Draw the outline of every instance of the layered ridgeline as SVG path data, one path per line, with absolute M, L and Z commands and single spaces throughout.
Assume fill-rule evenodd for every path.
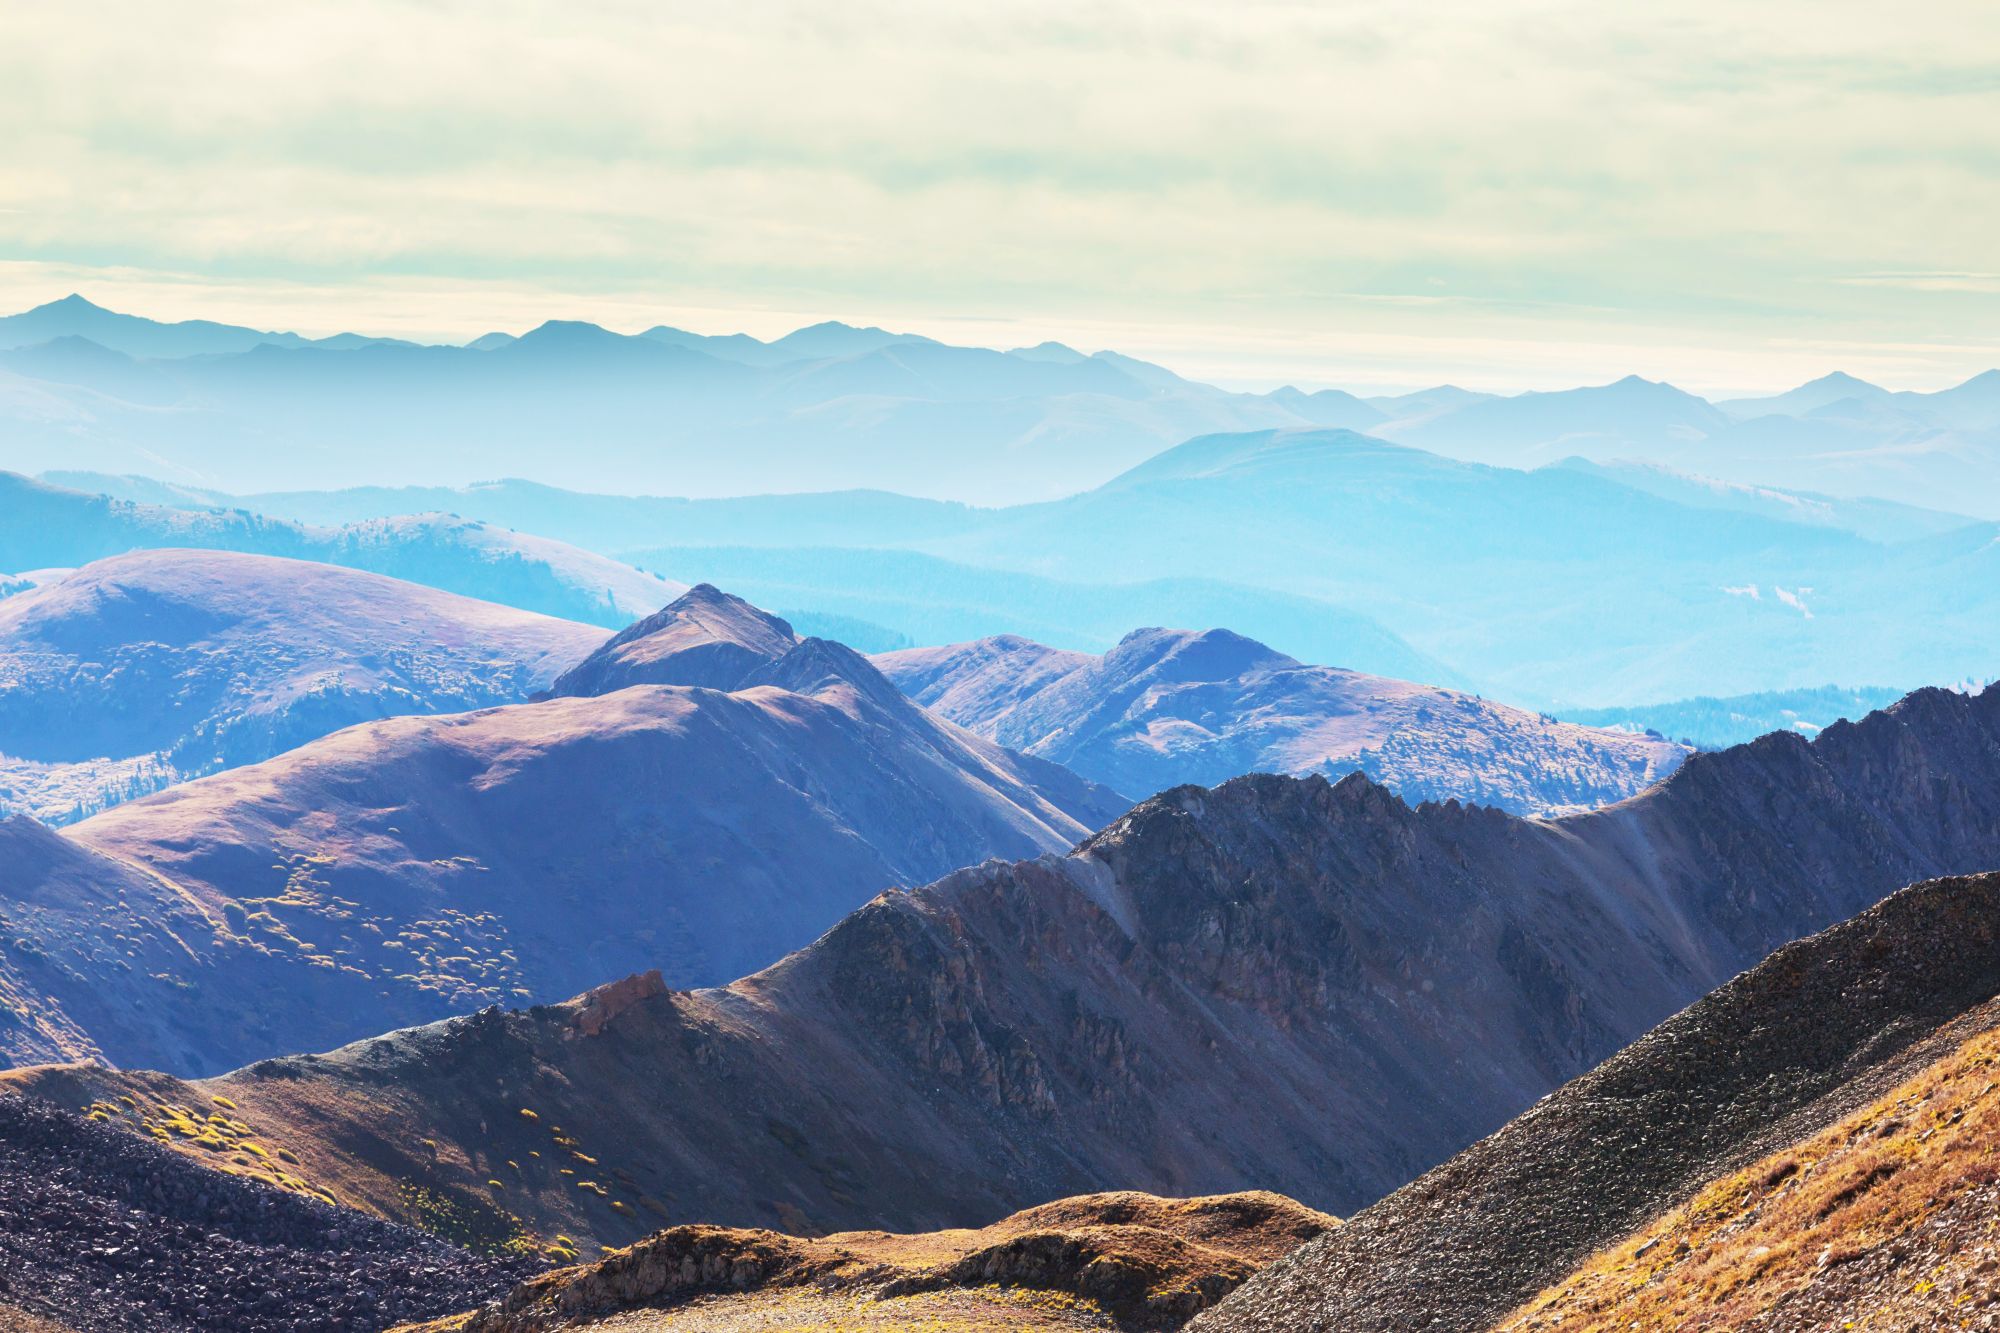
M 1310 666 L 1230 631 L 1136 630 L 1103 656 L 1059 650 L 1011 636 L 879 655 L 873 661 L 900 687 L 931 710 L 1002 745 L 1055 762 L 1128 794 L 1143 795 L 1184 784 L 1213 785 L 1245 772 L 1340 775 L 1362 771 L 1412 802 L 1456 798 L 1525 813 L 1589 807 L 1630 796 L 1672 771 L 1685 755 L 1683 747 L 1656 738 L 1577 727 L 1458 692 L 1324 666 Z
M 662 1220 L 817 1229 L 973 1225 L 1040 1201 L 1112 1187 L 1181 1195 L 1270 1187 L 1337 1215 L 1373 1201 L 1479 1137 L 1777 946 L 1866 908 L 1903 883 L 2000 859 L 2000 689 L 1975 697 L 1928 690 L 1809 743 L 1793 734 L 1691 759 L 1656 789 L 1604 810 L 1544 822 L 1451 803 L 1411 808 L 1367 779 L 1253 777 L 1150 799 L 1067 856 L 963 870 L 917 892 L 883 894 L 796 955 L 728 987 L 688 993 L 640 976 L 560 1006 L 480 1013 L 310 1056 L 264 1062 L 192 1091 L 95 1071 L 28 1072 L 17 1081 L 78 1103 L 114 1093 L 231 1098 L 286 1141 L 316 1178 L 390 1217 L 409 1217 L 408 1182 L 475 1218 L 493 1235 L 629 1241 Z
M 1109 351 L 1090 356 L 1053 343 L 1010 351 L 950 346 L 919 336 L 827 322 L 766 342 L 742 335 L 705 336 L 663 326 L 626 336 L 586 322 L 551 321 L 520 335 L 493 334 L 458 348 L 349 337 L 315 341 L 239 328 L 163 325 L 104 310 L 74 295 L 0 322 L 0 418 L 15 456 L 38 468 L 168 469 L 171 476 L 216 478 L 238 490 L 350 484 L 389 477 L 456 483 L 477 476 L 561 473 L 600 486 L 685 487 L 704 494 L 737 494 L 768 489 L 776 478 L 802 490 L 859 485 L 985 501 L 1045 498 L 1092 484 L 1174 442 L 1208 430 L 1371 423 L 1385 415 L 1345 392 L 1236 394 Z M 591 441 L 587 452 L 560 447 L 577 438 Z
M 1114 635 L 1140 624 L 1225 625 L 1297 657 L 1400 678 L 1461 684 L 1313 637 L 1308 617 L 1283 614 L 1282 596 L 1363 618 L 1505 699 L 1562 709 L 1845 683 L 1947 683 L 1991 674 L 1990 624 L 2000 602 L 2000 526 L 1988 521 L 1874 541 L 1836 523 L 1792 521 L 1783 505 L 1748 510 L 1705 503 L 1700 492 L 1653 493 L 1611 472 L 1555 467 L 1526 471 L 1468 463 L 1342 431 L 1270 431 L 1192 439 L 1092 490 L 1052 503 L 983 510 L 941 505 L 919 520 L 837 497 L 790 497 L 787 506 L 731 506 L 671 527 L 671 543 L 618 546 L 625 559 L 774 599 L 862 617 L 932 645 L 1011 632 L 1059 647 L 1102 651 L 1113 642 L 1101 617 L 1063 616 L 1044 604 L 1081 586 L 1169 585 L 1194 579 L 1255 596 L 1151 611 L 1129 596 Z M 958 607 L 979 605 L 988 627 L 968 626 Z M 712 526 L 725 511 L 739 527 L 732 538 Z M 1005 576 L 1042 581 L 1010 596 Z
M 1268 1270 L 1195 1326 L 1218 1333 L 1596 1332 L 1637 1327 L 1948 1328 L 1987 1318 L 2000 1295 L 2000 1252 L 1990 1222 L 2000 1195 L 1993 1158 L 2000 1135 L 1994 1068 L 2000 1057 L 2000 874 L 1917 884 L 1862 915 L 1776 953 L 1479 1143 Z
M 238 509 L 180 507 L 130 502 L 38 482 L 0 471 L 0 570 L 16 573 L 68 568 L 137 550 L 172 548 L 223 550 L 307 560 L 365 570 L 488 601 L 561 618 L 616 628 L 662 605 L 687 587 L 575 546 L 440 512 L 375 518 L 338 527 L 321 527 L 273 519 Z
M 496 1003 L 561 998 L 604 976 L 657 967 L 681 985 L 725 980 L 798 948 L 887 885 L 920 883 L 979 859 L 1067 849 L 1126 805 L 1055 765 L 1014 755 L 923 712 L 849 649 L 793 635 L 785 623 L 705 586 L 607 644 L 558 682 L 603 685 L 537 703 L 358 725 L 277 756 L 119 806 L 55 833 L 22 818 L 1 825 L 0 1048 L 12 1062 L 80 1055 L 199 1074 Z M 714 644 L 755 644 L 717 672 Z
M 184 778 L 266 758 L 354 723 L 398 715 L 450 712 L 525 699 L 592 652 L 607 637 L 602 629 L 440 592 L 404 581 L 323 564 L 217 551 L 162 550 L 108 558 L 0 602 L 0 808 L 53 820 L 70 819 Z
M 235 490 L 341 485 L 395 475 L 430 483 L 503 473 L 605 486 L 673 486 L 711 495 L 764 490 L 776 476 L 801 489 L 859 485 L 987 503 L 1043 498 L 1089 487 L 1166 446 L 1204 432 L 1319 426 L 1356 429 L 1470 460 L 1534 467 L 1580 454 L 1605 464 L 1636 458 L 1760 487 L 1802 486 L 2000 517 L 2000 370 L 1933 393 L 1894 392 L 1839 373 L 1772 397 L 1716 403 L 1643 379 L 1503 397 L 1451 387 L 1365 399 L 1337 390 L 1233 393 L 1108 350 L 1090 356 L 1055 343 L 1002 351 L 829 322 L 770 341 L 657 327 L 627 336 L 588 323 L 553 321 L 518 336 L 494 333 L 463 347 L 430 347 L 347 334 L 321 340 L 204 322 L 165 324 L 108 311 L 76 295 L 0 320 L 0 416 L 17 455 L 39 468 L 167 469 L 172 476 L 218 478 Z M 576 437 L 594 442 L 587 458 L 549 447 Z

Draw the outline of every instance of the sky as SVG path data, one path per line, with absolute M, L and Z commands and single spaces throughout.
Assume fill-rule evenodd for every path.
M 1389 389 L 1449 381 L 1495 390 L 1559 387 L 1638 373 L 1713 394 L 1777 389 L 1838 368 L 1898 387 L 1935 388 L 2000 363 L 2000 6 L 1981 0 L 1890 6 L 1846 0 L 1675 0 L 1649 5 L 1512 0 L 1291 3 L 735 0 L 731 3 L 375 0 L 295 4 L 79 0 L 0 8 L 0 309 L 20 309 L 70 292 L 147 316 L 456 340 L 554 317 L 772 335 L 827 317 L 1001 347 L 1056 338 L 1088 350 L 1111 346 L 1220 383 Z

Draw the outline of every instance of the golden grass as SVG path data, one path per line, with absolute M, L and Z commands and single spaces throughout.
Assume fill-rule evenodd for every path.
M 1495 1333 L 1608 1333 L 1612 1330 L 1675 1330 L 1682 1333 L 1735 1328 L 1833 1277 L 1841 1266 L 1903 1241 L 1954 1203 L 2000 1177 L 2000 1031 L 1978 1035 L 1879 1100 L 1797 1145 L 1712 1182 L 1683 1204 L 1593 1258 L 1568 1278 L 1542 1292 L 1499 1324 Z M 1912 1275 L 1907 1294 L 1922 1298 L 1950 1278 L 1942 1271 Z M 1883 1310 L 1861 1312 L 1847 1328 L 1919 1327 L 1902 1322 L 1877 1322 Z M 1991 1263 L 1965 1250 L 1964 1263 Z

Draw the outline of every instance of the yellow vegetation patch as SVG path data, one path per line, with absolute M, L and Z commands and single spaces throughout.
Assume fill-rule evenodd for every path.
M 1909 1249 L 1945 1247 L 1933 1271 L 1914 1272 L 1893 1302 L 1874 1296 L 1847 1326 L 1860 1329 L 1958 1326 L 1958 1319 L 1910 1318 L 1909 1300 L 1928 1311 L 1947 1287 L 1955 1293 L 1947 1303 L 1965 1315 L 1999 1300 L 1990 1245 L 1964 1244 L 1941 1233 L 1940 1213 L 2000 1176 L 2000 1031 L 1977 1036 L 1879 1100 L 1801 1143 L 1717 1180 L 1643 1230 L 1598 1254 L 1572 1276 L 1540 1294 L 1498 1326 L 1496 1333 L 1599 1333 L 1631 1329 L 1715 1330 L 1735 1328 L 1783 1302 L 1787 1311 L 1802 1311 L 1844 1281 L 1843 1266 L 1864 1259 L 1887 1259 L 1900 1267 Z M 1927 1234 L 1922 1247 L 1911 1242 L 1920 1229 Z

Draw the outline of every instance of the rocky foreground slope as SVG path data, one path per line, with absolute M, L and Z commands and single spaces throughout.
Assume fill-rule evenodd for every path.
M 0 1096 L 0 1330 L 13 1318 L 30 1332 L 111 1333 L 290 1333 L 376 1330 L 490 1298 L 534 1268 L 530 1260 L 474 1257 L 427 1234 L 209 1169 L 94 1120 L 27 1098 Z
M 14 1060 L 90 1057 L 199 1075 L 495 1004 L 561 998 L 607 976 L 657 967 L 680 986 L 728 979 L 784 955 L 887 886 L 923 882 L 969 861 L 1066 849 L 1125 805 L 1057 766 L 1014 755 L 924 713 L 847 648 L 792 635 L 785 623 L 705 587 L 648 623 L 670 638 L 684 620 L 763 634 L 768 651 L 722 690 L 661 683 L 448 716 L 397 718 L 348 729 L 275 757 L 125 804 L 52 835 L 24 821 L 0 824 L 0 1050 Z M 704 630 L 679 646 L 699 662 Z
M 496 1303 L 402 1333 L 531 1333 L 604 1326 L 630 1330 L 781 1327 L 798 1331 L 933 1328 L 1172 1330 L 1216 1303 L 1262 1267 L 1339 1223 L 1277 1195 L 1253 1193 L 1183 1200 L 1122 1192 L 1061 1200 L 1020 1212 L 984 1227 L 911 1235 L 856 1231 L 810 1239 L 773 1232 L 690 1225 L 672 1227 L 598 1261 L 529 1278 Z
M 1481 1142 L 1272 1267 L 1194 1325 L 1205 1333 L 1358 1333 L 1625 1329 L 1959 1327 L 2000 1300 L 1992 1227 L 2000 1106 L 1994 1075 L 2000 1036 L 2000 874 L 1918 884 L 1854 919 L 1779 951 Z
M 162 550 L 111 557 L 0 603 L 0 806 L 50 819 L 116 801 L 122 793 L 101 786 L 137 760 L 160 784 L 262 759 L 353 724 L 396 715 L 451 712 L 526 699 L 596 649 L 607 636 L 598 628 L 444 593 L 412 583 L 321 563 L 216 551 Z
M 1055 649 L 1013 636 L 883 654 L 872 659 L 891 679 L 924 706 L 1002 745 L 1052 761 L 1135 797 L 1183 784 L 1213 785 L 1245 772 L 1318 773 L 1331 778 L 1362 771 L 1410 801 L 1460 799 L 1524 814 L 1586 808 L 1631 796 L 1674 770 L 1687 749 L 1659 738 L 1574 726 L 1465 693 L 1305 663 L 1226 630 L 1141 629 L 1101 656 Z
M 1695 757 L 1657 789 L 1606 810 L 1545 822 L 1452 804 L 1410 807 L 1366 779 L 1244 778 L 1207 791 L 1182 787 L 1145 803 L 1067 856 L 971 868 L 914 893 L 884 893 L 802 952 L 726 988 L 687 992 L 640 978 L 563 1005 L 464 1017 L 313 1056 L 263 1062 L 206 1086 L 279 1126 L 314 1177 L 391 1218 L 412 1216 L 397 1184 L 413 1181 L 502 1236 L 628 1242 L 660 1222 L 697 1221 L 805 1232 L 867 1226 L 921 1229 L 977 1223 L 1042 1200 L 1119 1187 L 1179 1196 L 1268 1187 L 1335 1214 L 1372 1202 L 1483 1135 L 1781 944 L 1867 908 L 1899 885 L 2000 860 L 2000 689 L 1975 697 L 1925 690 L 1862 722 Z M 77 1103 L 129 1089 L 102 1072 L 38 1070 L 15 1080 Z

